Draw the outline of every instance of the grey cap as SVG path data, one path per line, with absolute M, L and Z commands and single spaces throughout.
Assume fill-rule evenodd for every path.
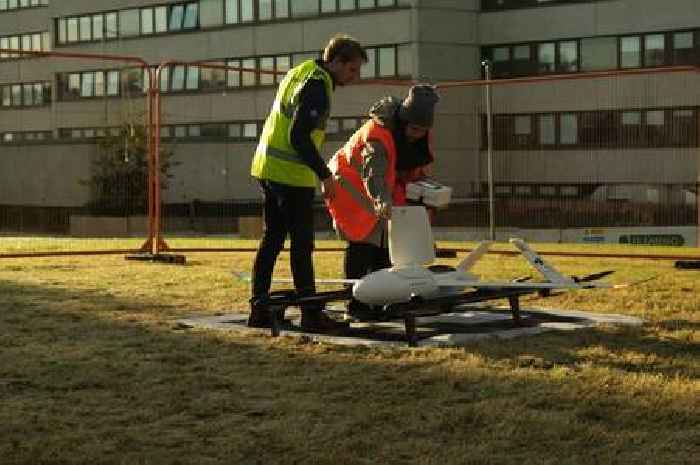
M 434 106 L 439 100 L 439 96 L 434 86 L 427 84 L 417 84 L 410 88 L 408 95 L 402 102 L 399 111 L 399 118 L 404 121 L 424 127 L 432 127 L 434 118 Z

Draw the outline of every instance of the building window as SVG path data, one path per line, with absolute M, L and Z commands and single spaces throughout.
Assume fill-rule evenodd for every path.
M 555 72 L 555 45 L 552 41 L 548 43 L 542 43 L 538 45 L 538 71 L 541 73 Z
M 58 75 L 58 83 L 59 95 L 62 100 L 69 100 L 81 98 L 88 98 L 120 95 L 120 71 L 114 70 L 108 71 L 91 71 L 76 73 L 63 73 Z M 125 91 L 133 92 L 139 92 L 142 84 L 138 76 L 141 73 L 139 69 L 123 70 L 124 73 Z
M 168 15 L 167 6 L 154 7 L 154 33 L 160 33 L 167 32 L 168 19 Z
M 614 69 L 617 68 L 617 39 L 614 37 L 602 37 L 598 38 L 582 39 L 580 42 L 581 64 L 582 71 L 594 71 Z
M 676 31 L 670 32 L 587 38 L 508 45 L 499 45 L 482 49 L 482 56 L 493 63 L 493 76 L 499 78 L 544 74 L 554 72 L 602 71 L 616 69 L 632 69 L 644 67 L 656 67 L 675 64 L 697 64 L 699 45 L 696 31 Z
M 398 73 L 397 66 L 401 65 L 398 61 L 396 46 L 386 46 L 382 47 L 370 47 L 365 49 L 368 57 L 368 62 L 364 63 L 361 69 L 361 78 L 366 79 L 379 78 L 396 77 Z
M 319 4 L 318 0 L 294 0 L 292 3 L 292 16 L 298 17 L 301 16 L 314 16 L 319 14 Z
M 560 192 L 562 197 L 577 197 L 579 194 L 579 190 L 578 186 L 567 185 L 563 185 L 561 186 L 560 187 Z
M 39 82 L 35 83 L 27 83 L 9 84 L 0 86 L 0 105 L 3 107 L 27 107 L 48 105 L 51 101 L 51 87 L 49 83 L 45 82 Z
M 105 26 L 105 32 L 104 37 L 108 39 L 112 39 L 118 37 L 118 18 L 116 12 L 112 12 L 104 14 Z
M 698 143 L 697 108 L 672 108 L 670 109 L 647 109 L 611 110 L 540 114 L 494 115 L 494 147 L 498 150 L 538 149 L 589 148 L 619 148 L 696 147 Z M 486 117 L 482 121 L 482 148 L 486 143 Z
M 515 195 L 518 196 L 531 196 L 533 192 L 532 186 L 528 185 L 516 185 L 515 188 Z
M 665 38 L 664 34 L 649 34 L 644 36 L 644 66 L 651 67 L 661 66 L 665 64 L 666 60 L 665 47 Z
M 92 36 L 92 18 L 89 16 L 85 16 L 80 18 L 79 23 L 79 40 L 84 41 L 91 40 Z
M 672 45 L 673 49 L 672 54 L 672 64 L 676 65 L 695 64 L 697 53 L 695 49 L 695 45 L 694 32 L 679 32 L 672 35 Z
M 199 6 L 197 1 L 163 6 L 127 9 L 113 12 L 97 13 L 75 17 L 57 18 L 56 23 L 56 37 L 57 43 L 62 44 L 77 42 L 99 41 L 105 39 L 113 39 L 119 37 L 131 37 L 171 31 L 191 30 L 199 27 Z
M 565 41 L 558 43 L 558 71 L 563 72 L 574 72 L 578 71 L 578 41 Z
M 180 91 L 184 89 L 185 75 L 185 67 L 182 65 L 178 65 L 171 68 L 171 72 L 170 91 Z
M 173 5 L 170 7 L 169 24 L 168 29 L 171 31 L 177 31 L 182 29 L 182 25 L 184 16 L 184 5 Z
M 319 59 L 321 56 L 320 52 L 316 51 L 317 52 L 304 52 L 296 53 L 292 54 L 292 66 L 296 66 L 306 61 L 311 60 Z
M 651 110 L 645 112 L 645 117 L 647 142 L 647 146 L 652 147 L 659 147 L 664 146 L 666 141 L 665 138 L 666 133 L 665 126 L 666 122 L 665 113 L 663 110 Z
M 342 118 L 340 121 L 341 127 L 341 131 L 348 133 L 351 133 L 355 131 L 359 126 L 359 122 L 357 118 Z
M 512 196 L 513 192 L 513 186 L 507 185 L 500 185 L 498 184 L 494 186 L 494 194 L 498 196 Z
M 260 85 L 271 85 L 275 83 L 274 74 L 269 73 L 274 73 L 275 69 L 275 62 L 274 57 L 261 57 L 259 60 L 260 64 L 259 68 L 261 72 L 260 75 Z M 261 71 L 266 71 L 264 73 Z
M 492 66 L 491 73 L 493 77 L 507 77 L 511 75 L 510 56 L 510 47 L 494 47 L 491 51 L 491 58 Z
M 103 15 L 93 15 L 92 20 L 92 35 L 94 40 L 102 40 L 104 36 L 104 19 Z
M 225 89 L 227 84 L 226 75 L 226 70 L 217 68 L 200 67 L 200 85 L 202 89 Z M 207 64 L 218 66 L 225 66 L 225 62 L 211 62 Z
M 288 0 L 275 0 L 274 4 L 275 8 L 274 14 L 276 18 L 280 19 L 281 18 L 288 18 L 290 14 L 289 4 Z
M 552 197 L 557 195 L 557 191 L 556 186 L 548 185 L 541 185 L 543 186 L 539 186 L 539 192 L 540 196 L 547 197 Z
M 199 73 L 200 68 L 196 66 L 187 66 L 186 90 L 194 90 L 199 89 L 199 79 L 200 71 Z
M 152 8 L 145 8 L 140 10 L 141 22 L 141 34 L 146 35 L 151 35 L 154 31 L 154 12 Z
M 273 4 L 272 0 L 258 0 L 258 21 L 267 21 L 273 19 Z
M 140 34 L 140 17 L 138 9 L 131 9 L 129 10 L 123 10 L 119 12 L 119 34 L 121 37 L 136 36 Z
M 573 145 L 578 143 L 578 121 L 576 113 L 565 113 L 560 115 L 560 143 L 564 145 Z
M 162 68 L 160 74 L 160 91 L 165 93 L 170 92 L 192 91 L 204 88 L 211 88 L 219 82 L 213 80 L 220 79 L 224 72 L 217 69 L 215 74 L 211 68 L 201 68 L 197 66 L 174 65 Z M 147 87 L 150 76 L 148 72 L 142 72 L 143 83 L 139 82 L 139 90 L 144 91 Z M 206 84 L 203 82 L 206 78 Z
M 240 139 L 242 136 L 242 128 L 240 124 L 236 123 L 237 124 L 229 124 L 228 127 L 228 137 L 232 139 Z
M 81 94 L 80 92 L 81 97 L 93 97 L 95 94 L 94 87 L 95 81 L 94 77 L 94 73 L 82 73 L 81 90 Z
M 697 146 L 698 142 L 696 117 L 697 109 L 681 109 L 671 111 L 669 138 L 668 138 L 670 145 L 675 146 L 688 147 Z
M 284 77 L 291 67 L 291 57 L 286 55 L 282 56 L 277 56 L 275 64 L 277 73 L 275 76 L 275 82 L 280 82 Z
M 108 71 L 107 74 L 107 92 L 106 92 L 108 96 L 114 96 L 119 95 L 119 71 Z
M 198 4 L 195 2 L 186 4 L 184 18 L 182 28 L 185 29 L 193 29 L 198 27 Z
M 532 115 L 516 115 L 514 119 L 514 128 L 515 144 L 519 146 L 527 146 L 531 145 L 532 127 Z
M 104 72 L 102 71 L 96 71 L 94 74 L 94 94 L 96 97 L 100 97 L 104 96 L 105 91 L 105 87 Z
M 634 146 L 643 144 L 642 119 L 642 115 L 641 111 L 635 111 L 623 111 L 621 114 L 621 139 L 620 141 L 623 146 Z
M 379 47 L 378 50 L 378 56 L 377 54 L 378 62 L 378 77 L 392 77 L 396 76 L 396 51 L 395 47 Z
M 326 122 L 326 126 L 325 131 L 327 135 L 334 135 L 339 133 L 339 122 L 338 120 L 333 118 L 329 118 Z
M 481 0 L 481 9 L 485 11 L 492 11 L 512 9 L 527 8 L 542 7 L 570 3 L 594 2 L 599 0 Z
M 200 134 L 202 137 L 217 138 L 225 138 L 227 135 L 227 125 L 224 123 L 209 123 L 205 124 L 200 124 Z
M 620 37 L 620 68 L 637 68 L 641 66 L 641 54 L 640 37 L 638 36 Z
M 617 122 L 616 113 L 612 111 L 591 111 L 587 112 L 583 112 L 579 114 L 579 121 L 580 125 L 579 132 L 580 144 L 591 147 L 610 147 L 616 145 L 618 137 Z
M 227 87 L 239 87 L 241 84 L 241 78 L 240 80 L 241 71 L 240 70 L 241 64 L 240 60 L 229 60 L 227 63 L 227 67 L 238 68 L 238 70 L 227 70 Z
M 10 132 L 0 133 L 0 142 L 8 144 L 23 143 L 43 143 L 53 137 L 51 131 L 21 131 L 19 132 Z
M 553 114 L 544 114 L 538 116 L 539 140 L 539 145 L 553 145 L 556 143 L 556 139 L 555 118 Z
M 19 35 L 0 37 L 0 48 L 28 51 L 47 51 L 50 49 L 50 45 L 48 41 L 48 32 L 36 32 Z M 32 56 L 28 55 L 8 53 L 0 53 L 0 59 L 23 58 L 32 58 Z
M 522 45 L 517 45 L 512 48 L 512 61 L 511 63 L 513 74 L 518 76 L 536 73 L 536 64 L 533 60 L 531 46 L 527 44 Z
M 243 125 L 243 132 L 242 137 L 246 139 L 256 139 L 258 134 L 257 131 L 257 123 L 246 123 L 244 124 Z
M 241 85 L 244 87 L 255 86 L 256 84 L 257 67 L 255 58 L 249 58 L 241 60 Z
M 232 24 L 248 22 L 252 22 L 254 19 L 254 7 L 253 0 L 225 0 L 225 20 L 226 24 Z
M 0 12 L 5 11 L 9 11 L 19 9 L 32 8 L 46 6 L 48 5 L 49 0 L 0 0 Z

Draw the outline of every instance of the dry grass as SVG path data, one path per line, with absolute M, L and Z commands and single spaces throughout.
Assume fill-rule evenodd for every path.
M 670 262 L 552 258 L 563 271 L 580 274 L 607 269 L 618 269 L 612 280 L 619 282 L 657 275 L 651 282 L 630 289 L 573 293 L 547 300 L 527 301 L 525 307 L 543 306 L 629 314 L 645 318 L 649 322 L 641 328 L 607 327 L 504 341 L 484 341 L 462 349 L 369 349 L 310 344 L 298 339 L 245 336 L 232 332 L 182 331 L 173 322 L 184 315 L 220 313 L 243 306 L 249 290 L 229 277 L 230 269 L 249 270 L 252 254 L 189 254 L 186 267 L 125 261 L 119 256 L 67 258 L 7 259 L 0 262 L 0 462 L 4 464 L 395 464 L 665 464 L 696 463 L 700 448 L 700 350 L 700 271 L 676 271 Z M 529 274 L 523 260 L 489 255 L 475 270 L 489 278 Z M 343 255 L 328 253 L 316 255 L 318 276 L 338 276 Z M 289 274 L 287 254 L 281 255 L 280 275 Z

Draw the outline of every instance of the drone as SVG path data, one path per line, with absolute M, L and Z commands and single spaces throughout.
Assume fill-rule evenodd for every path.
M 581 277 L 565 275 L 549 264 L 520 238 L 513 238 L 509 241 L 542 277 L 543 281 L 533 282 L 529 276 L 505 281 L 483 280 L 470 270 L 488 251 L 493 242 L 482 241 L 455 267 L 433 264 L 436 257 L 432 232 L 425 206 L 393 207 L 389 226 L 389 249 L 392 266 L 370 273 L 359 279 L 317 279 L 317 285 L 342 285 L 343 289 L 318 292 L 310 296 L 298 297 L 293 290 L 276 291 L 271 294 L 270 309 L 273 316 L 272 334 L 278 336 L 281 323 L 273 315 L 281 315 L 287 307 L 312 303 L 323 304 L 354 299 L 366 304 L 381 308 L 378 317 L 380 321 L 404 319 L 407 340 L 410 346 L 416 345 L 416 318 L 455 312 L 460 305 L 508 298 L 511 313 L 516 324 L 521 324 L 519 297 L 535 294 L 543 298 L 564 291 L 603 288 L 623 288 L 630 284 L 613 284 L 599 281 L 615 271 L 603 271 Z M 250 277 L 242 273 L 234 273 L 238 279 L 249 281 Z M 275 279 L 272 283 L 292 283 L 291 279 Z

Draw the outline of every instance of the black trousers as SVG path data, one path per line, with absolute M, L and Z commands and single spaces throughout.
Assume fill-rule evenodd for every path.
M 263 237 L 258 248 L 253 267 L 252 292 L 251 302 L 264 302 L 269 295 L 272 277 L 276 260 L 283 247 L 286 237 L 290 236 L 291 245 L 290 252 L 290 262 L 295 288 L 299 295 L 309 295 L 315 293 L 315 283 L 312 256 L 314 245 L 314 232 L 313 201 L 316 189 L 309 187 L 295 187 L 264 180 L 260 180 L 264 201 L 263 217 L 264 221 Z
M 391 267 L 391 263 L 388 248 L 382 247 L 367 243 L 355 242 L 349 242 L 346 248 L 344 265 L 346 278 L 353 279 L 361 278 L 370 273 L 385 268 Z M 356 312 L 367 312 L 371 310 L 371 307 L 352 298 L 348 305 L 348 309 L 351 313 Z
M 350 279 L 354 279 L 361 278 L 367 274 L 380 269 L 391 267 L 388 248 L 382 247 L 367 243 L 357 242 L 349 242 L 346 248 L 344 268 L 346 277 Z

